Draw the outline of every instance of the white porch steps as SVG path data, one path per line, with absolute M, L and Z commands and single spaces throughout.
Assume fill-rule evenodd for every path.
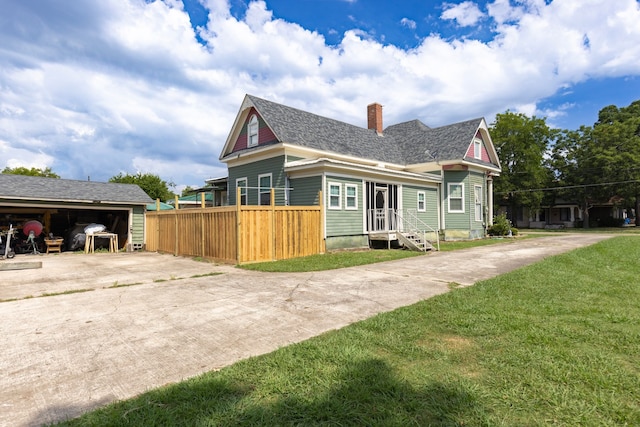
M 423 236 L 418 233 L 410 232 L 398 232 L 397 235 L 399 241 L 406 247 L 412 250 L 421 251 L 425 251 L 433 249 L 432 245 L 429 241 L 425 240 Z

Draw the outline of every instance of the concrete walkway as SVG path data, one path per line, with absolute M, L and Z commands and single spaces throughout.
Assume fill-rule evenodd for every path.
M 41 425 L 77 416 L 86 411 L 114 401 L 131 397 L 150 389 L 223 367 L 250 356 L 262 354 L 372 316 L 446 292 L 450 282 L 468 285 L 537 261 L 543 258 L 595 243 L 611 236 L 592 234 L 563 235 L 532 239 L 451 252 L 440 252 L 403 260 L 317 273 L 265 274 L 153 253 L 79 255 L 67 254 L 41 256 L 43 268 L 33 270 L 0 271 L 0 300 L 86 289 L 94 291 L 24 299 L 0 303 L 0 426 Z

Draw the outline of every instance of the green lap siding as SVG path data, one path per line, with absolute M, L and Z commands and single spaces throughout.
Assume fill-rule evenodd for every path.
M 318 197 L 319 192 L 322 188 L 322 177 L 318 175 L 309 177 L 291 179 L 290 182 L 291 188 L 293 189 L 290 193 L 290 204 L 293 206 L 303 206 L 318 205 L 319 203 Z
M 248 194 L 247 205 L 258 205 L 259 197 L 259 193 L 257 187 L 259 186 L 258 177 L 259 175 L 271 173 L 272 177 L 271 185 L 275 188 L 275 205 L 285 205 L 285 191 L 281 189 L 286 187 L 286 177 L 284 171 L 285 156 L 279 156 L 258 161 L 249 164 L 228 167 L 229 177 L 228 185 L 229 189 L 228 197 L 230 205 L 236 205 L 236 180 L 242 178 L 247 178 Z
M 432 187 L 422 187 L 405 185 L 402 187 L 403 209 L 406 210 L 411 210 L 415 211 L 418 218 L 423 222 L 435 230 L 438 230 L 438 196 L 437 189 Z M 418 192 L 421 191 L 425 193 L 425 212 L 418 212 Z
M 145 216 L 144 209 L 142 206 L 136 206 L 132 208 L 131 216 L 132 214 L 131 229 L 131 235 L 132 243 L 144 243 Z
M 456 237 L 476 238 L 484 236 L 484 213 L 486 209 L 486 186 L 484 174 L 470 171 L 446 171 L 444 175 L 444 181 L 442 190 L 444 194 L 444 217 L 446 230 L 464 230 L 464 234 L 455 234 Z M 451 212 L 449 208 L 449 189 L 449 184 L 457 184 L 459 183 L 463 184 L 463 204 L 464 212 Z M 476 222 L 475 213 L 475 198 L 474 189 L 476 185 L 481 186 L 482 200 L 482 220 Z M 450 235 L 455 236 L 452 232 Z
M 364 205 L 362 180 L 340 177 L 326 176 L 326 187 L 324 191 L 326 223 L 326 229 L 327 237 L 332 236 L 364 235 L 363 214 Z M 346 188 L 345 184 L 352 184 L 356 185 L 357 191 L 357 209 L 354 210 L 346 209 Z M 330 208 L 330 184 L 339 184 L 341 189 L 341 205 L 340 209 L 334 209 Z

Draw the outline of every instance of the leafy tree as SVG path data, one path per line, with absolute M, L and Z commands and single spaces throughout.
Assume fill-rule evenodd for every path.
M 619 108 L 612 106 L 606 107 L 600 111 L 598 119 L 593 128 L 593 138 L 585 165 L 601 176 L 603 181 L 617 184 L 605 187 L 608 196 L 605 200 L 615 195 L 622 197 L 629 206 L 635 203 L 636 217 L 636 225 L 640 225 L 638 221 L 638 213 L 640 205 L 640 101 L 635 101 L 627 107 Z
M 18 175 L 35 176 L 53 178 L 60 178 L 60 176 L 53 172 L 49 166 L 43 169 L 34 167 L 30 168 L 21 166 L 13 168 L 9 167 L 5 167 L 2 171 L 3 174 L 11 174 Z
M 158 175 L 147 173 L 143 174 L 139 172 L 137 174 L 133 175 L 121 173 L 113 177 L 109 178 L 109 182 L 132 184 L 137 184 L 153 199 L 159 199 L 165 202 L 175 197 L 174 193 L 168 189 L 171 187 L 175 187 L 175 184 L 171 182 L 168 183 L 160 178 Z
M 509 218 L 515 219 L 515 209 L 519 206 L 524 206 L 535 210 L 539 208 L 545 195 L 544 191 L 531 191 L 549 186 L 552 179 L 550 169 L 546 167 L 544 158 L 551 141 L 556 137 L 556 132 L 548 127 L 545 118 L 529 117 L 523 114 L 508 111 L 497 115 L 495 121 L 489 129 L 502 166 L 502 174 L 494 180 L 494 193 L 508 204 Z
M 182 190 L 181 197 L 188 196 L 194 194 L 195 189 L 190 186 L 187 186 Z
M 554 193 L 557 198 L 576 202 L 584 214 L 584 227 L 589 228 L 589 211 L 595 198 L 600 198 L 602 189 L 599 185 L 593 185 L 601 178 L 593 175 L 593 166 L 588 166 L 590 158 L 588 152 L 593 143 L 593 128 L 586 126 L 581 126 L 577 131 L 562 130 L 559 134 L 553 148 L 549 164 L 554 173 L 556 180 L 556 185 L 560 188 Z
M 563 192 L 566 196 L 578 201 L 585 214 L 584 226 L 589 227 L 589 207 L 595 203 L 609 201 L 612 196 L 621 196 L 629 207 L 635 204 L 637 226 L 640 203 L 640 101 L 636 101 L 627 107 L 620 108 L 610 105 L 600 110 L 597 121 L 593 127 L 582 126 L 578 131 L 564 131 L 560 136 L 553 150 L 552 163 L 558 177 L 560 186 L 568 187 Z

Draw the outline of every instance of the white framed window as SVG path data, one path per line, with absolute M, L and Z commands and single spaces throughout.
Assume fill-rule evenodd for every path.
M 482 141 L 479 139 L 474 139 L 474 158 L 477 159 L 481 159 L 482 157 Z
M 236 195 L 237 193 L 237 188 L 240 188 L 240 199 L 239 201 L 240 205 L 247 205 L 247 182 L 248 182 L 246 177 L 242 177 L 244 178 L 240 178 L 236 179 Z M 235 202 L 238 203 L 238 201 Z
M 425 191 L 418 191 L 417 194 L 417 211 L 420 212 L 425 212 L 426 210 L 426 195 Z
M 483 214 L 482 191 L 482 186 L 478 185 L 474 185 L 474 195 L 475 217 L 475 221 L 482 221 L 483 219 Z
M 329 190 L 328 199 L 328 209 L 341 209 L 341 185 L 338 183 L 328 183 Z
M 267 173 L 269 174 L 264 174 L 258 175 L 259 191 L 259 205 L 270 205 L 271 201 L 272 173 Z
M 247 133 L 248 137 L 247 146 L 249 147 L 253 147 L 258 145 L 258 141 L 259 125 L 258 119 L 256 115 L 252 115 L 249 121 L 247 128 Z
M 358 201 L 357 199 L 358 189 L 357 185 L 353 184 L 345 184 L 345 210 L 358 210 Z
M 448 211 L 451 213 L 464 213 L 464 183 L 448 183 Z

